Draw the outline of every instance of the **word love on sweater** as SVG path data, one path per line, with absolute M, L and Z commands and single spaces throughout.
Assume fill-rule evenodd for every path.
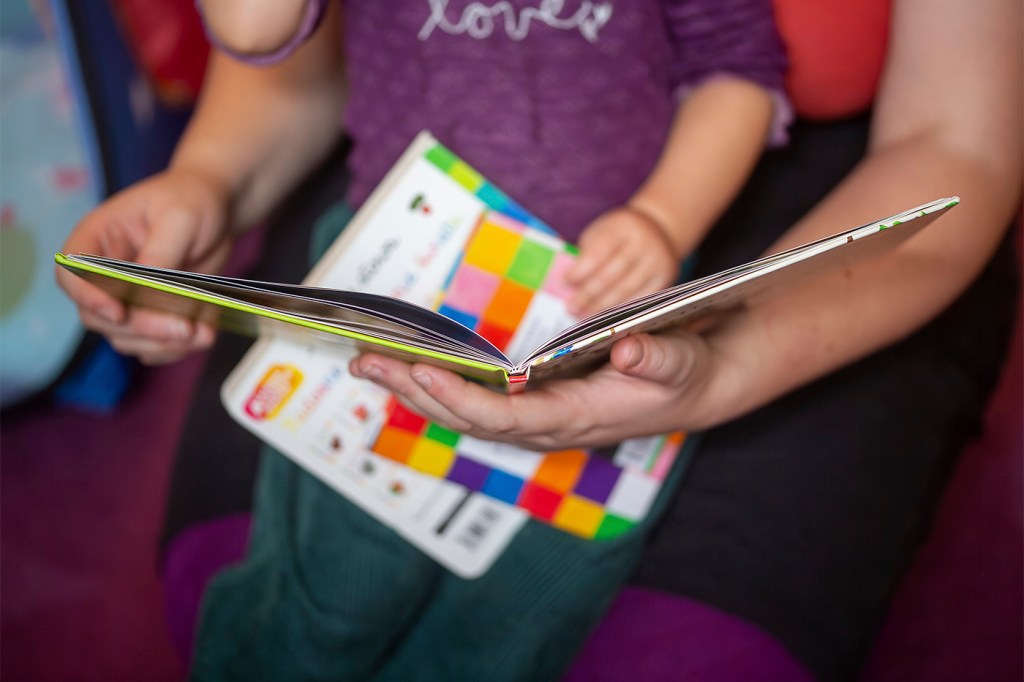
M 592 43 L 596 42 L 601 28 L 611 19 L 613 8 L 610 2 L 596 3 L 584 0 L 575 12 L 562 16 L 565 4 L 564 0 L 542 0 L 537 7 L 525 7 L 518 11 L 506 0 L 500 0 L 489 6 L 482 2 L 473 2 L 467 5 L 457 21 L 453 22 L 447 16 L 449 0 L 428 0 L 432 12 L 418 34 L 418 39 L 425 42 L 436 29 L 452 35 L 467 34 L 471 37 L 480 40 L 488 38 L 498 26 L 503 27 L 508 37 L 515 41 L 522 41 L 529 33 L 532 22 L 539 22 L 555 29 L 570 31 L 578 30 L 585 39 Z

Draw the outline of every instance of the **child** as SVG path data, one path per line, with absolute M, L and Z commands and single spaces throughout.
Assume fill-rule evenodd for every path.
M 243 2 L 204 5 L 209 31 L 229 54 L 262 63 L 259 69 L 215 54 L 197 112 L 166 172 L 119 194 L 81 222 L 64 248 L 206 272 L 221 267 L 235 230 L 259 220 L 346 130 L 354 142 L 348 204 L 358 207 L 419 129 L 425 129 L 581 247 L 580 261 L 569 276 L 578 291 L 572 305 L 580 315 L 664 287 L 744 181 L 772 129 L 777 139 L 786 112 L 780 95 L 783 58 L 768 2 L 755 1 L 461 2 L 272 3 L 267 15 Z M 451 576 L 275 452 L 264 456 L 250 557 L 217 580 L 207 595 L 195 666 L 196 677 L 380 679 L 548 679 L 562 670 L 632 567 L 651 520 L 619 541 L 591 544 L 531 522 L 485 577 L 468 583 Z M 106 334 L 117 349 L 148 362 L 165 362 L 210 344 L 212 330 L 178 318 L 125 307 L 84 284 L 59 275 L 88 325 Z M 344 24 L 344 60 L 338 40 Z

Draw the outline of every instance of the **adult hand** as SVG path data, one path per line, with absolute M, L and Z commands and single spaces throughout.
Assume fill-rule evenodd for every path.
M 406 406 L 450 429 L 482 439 L 506 442 L 533 450 L 546 451 L 614 443 L 627 438 L 679 430 L 698 430 L 716 423 L 716 396 L 722 372 L 712 347 L 699 335 L 681 330 L 655 335 L 635 335 L 615 344 L 608 364 L 583 378 L 549 382 L 518 395 L 505 395 L 468 381 L 451 372 L 428 365 L 407 363 L 373 354 L 359 356 L 350 363 L 351 373 L 393 391 Z
M 180 170 L 169 170 L 130 187 L 114 196 L 87 215 L 75 228 L 63 247 L 65 253 L 84 253 L 132 261 L 148 265 L 203 272 L 215 272 L 223 265 L 232 246 L 227 228 L 228 192 L 199 172 Z M 213 328 L 177 316 L 127 306 L 63 268 L 57 268 L 57 281 L 75 303 L 85 326 L 106 336 L 114 348 L 123 354 L 136 356 L 146 364 L 170 362 L 191 351 L 208 347 L 213 342 Z
M 667 234 L 657 222 L 647 214 L 629 206 L 624 206 L 605 213 L 588 226 L 579 239 L 580 255 L 575 265 L 566 273 L 566 283 L 575 288 L 575 294 L 569 305 L 570 311 L 577 316 L 584 317 L 601 311 L 612 306 L 662 289 L 672 284 L 678 276 L 680 265 Z

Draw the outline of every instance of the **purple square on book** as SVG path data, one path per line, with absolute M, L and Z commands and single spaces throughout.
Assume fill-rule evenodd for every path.
M 454 463 L 446 476 L 447 479 L 453 482 L 458 483 L 474 491 L 480 491 L 483 487 L 491 471 L 490 468 L 480 463 L 462 456 L 457 456 Z
M 622 470 L 603 457 L 592 455 L 588 459 L 587 463 L 574 488 L 574 493 L 580 496 L 602 504 L 606 502 Z

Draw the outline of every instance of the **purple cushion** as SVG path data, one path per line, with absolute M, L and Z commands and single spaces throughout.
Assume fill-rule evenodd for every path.
M 775 640 L 751 624 L 693 600 L 631 587 L 625 589 L 585 646 L 566 679 L 570 681 L 592 681 L 630 679 L 686 681 L 712 679 L 722 682 L 811 681 L 810 677 Z M 216 571 L 243 558 L 250 528 L 250 515 L 239 514 L 194 525 L 182 532 L 167 546 L 162 569 L 167 622 L 174 646 L 187 665 L 191 659 L 193 638 L 203 590 Z
M 812 676 L 774 639 L 750 623 L 694 600 L 636 587 L 626 587 L 588 641 L 565 678 L 566 682 L 596 682 L 629 679 L 682 682 L 689 680 L 715 680 L 719 682 L 811 682 Z
M 197 524 L 181 532 L 168 544 L 163 557 L 162 574 L 166 618 L 173 645 L 187 666 L 191 661 L 193 639 L 203 592 L 207 584 L 216 572 L 243 558 L 248 540 L 250 525 L 250 514 L 241 513 Z

